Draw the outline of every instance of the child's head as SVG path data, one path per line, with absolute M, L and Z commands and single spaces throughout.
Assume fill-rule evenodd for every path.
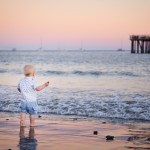
M 35 72 L 35 70 L 33 66 L 31 65 L 25 65 L 24 68 L 24 75 L 27 76 L 34 76 Z

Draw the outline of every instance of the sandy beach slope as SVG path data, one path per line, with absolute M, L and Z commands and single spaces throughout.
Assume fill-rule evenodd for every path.
M 26 127 L 21 129 L 19 126 L 19 114 L 1 113 L 0 114 L 0 150 L 9 150 L 7 149 L 16 150 L 50 150 L 48 149 L 55 150 L 84 150 L 82 149 L 91 150 L 121 150 L 128 149 L 139 150 L 150 149 L 150 122 L 134 121 L 108 120 L 102 119 L 98 119 L 82 117 L 71 116 L 41 115 L 41 118 L 37 118 L 36 122 L 37 126 L 34 128 L 29 128 L 29 120 L 27 116 Z M 114 140 L 107 141 L 106 138 L 107 135 L 111 135 L 114 136 Z M 93 131 L 97 131 L 99 133 L 97 135 L 93 134 Z

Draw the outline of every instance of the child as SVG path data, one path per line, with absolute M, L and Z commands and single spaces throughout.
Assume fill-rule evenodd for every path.
M 35 126 L 35 113 L 36 115 L 38 110 L 37 97 L 37 91 L 40 91 L 47 87 L 49 84 L 49 82 L 47 82 L 40 86 L 39 87 L 34 79 L 35 71 L 35 70 L 33 66 L 31 65 L 25 65 L 24 68 L 24 73 L 25 77 L 22 79 L 20 81 L 18 85 L 18 90 L 21 94 L 22 96 L 20 109 L 21 115 L 20 122 L 20 126 L 25 126 L 25 120 L 26 114 L 27 112 L 30 116 L 30 127 Z

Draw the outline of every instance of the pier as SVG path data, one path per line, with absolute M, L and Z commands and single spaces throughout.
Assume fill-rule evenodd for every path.
M 131 44 L 131 53 L 150 53 L 150 36 L 148 35 L 132 35 L 130 36 Z

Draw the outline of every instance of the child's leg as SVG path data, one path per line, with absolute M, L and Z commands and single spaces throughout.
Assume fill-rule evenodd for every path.
M 20 118 L 20 126 L 25 126 L 25 123 L 26 113 L 23 113 L 22 111 Z
M 30 115 L 30 127 L 34 127 L 35 125 L 35 115 Z

